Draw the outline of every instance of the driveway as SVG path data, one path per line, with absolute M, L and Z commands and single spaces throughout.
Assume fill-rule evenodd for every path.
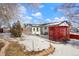
M 66 44 L 51 44 L 56 48 L 54 53 L 52 54 L 49 55 L 51 56 L 79 56 L 79 48 L 72 46 L 74 45 Z
M 63 43 L 54 43 L 53 42 L 51 43 L 55 47 L 55 52 L 53 54 L 50 54 L 49 56 L 79 56 L 79 40 L 72 40 L 68 42 L 67 44 L 63 44 Z M 27 36 L 27 39 L 31 39 L 32 40 L 32 39 L 35 40 L 35 42 L 38 42 L 40 46 L 43 48 L 43 45 L 45 45 L 46 46 L 46 44 L 47 44 L 48 47 L 48 44 L 46 43 L 49 42 L 50 43 L 48 39 L 37 36 L 29 35 L 30 36 L 26 35 Z M 42 43 L 44 44 L 39 43 L 39 40 L 43 41 Z M 37 47 L 37 45 L 34 46 Z M 43 43 L 45 41 L 45 43 Z M 47 41 L 47 42 L 46 41 Z

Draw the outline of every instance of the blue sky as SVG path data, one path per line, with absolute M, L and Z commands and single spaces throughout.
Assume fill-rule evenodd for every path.
M 59 21 L 67 20 L 63 14 L 63 12 L 57 10 L 57 8 L 62 5 L 62 3 L 44 3 L 39 5 L 38 7 L 37 6 L 31 7 L 31 5 L 29 5 L 27 6 L 27 4 L 25 3 L 26 4 L 23 3 L 18 5 L 20 5 L 20 8 L 19 9 L 20 9 L 20 16 L 22 20 L 20 21 L 24 23 L 32 23 L 32 24 L 37 24 L 37 23 L 49 23 L 49 22 L 59 22 Z M 31 8 L 30 7 L 31 7 Z

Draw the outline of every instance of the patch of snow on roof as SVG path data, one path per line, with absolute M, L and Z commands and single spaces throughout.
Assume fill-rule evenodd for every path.
M 66 23 L 63 23 L 58 26 L 70 26 Z

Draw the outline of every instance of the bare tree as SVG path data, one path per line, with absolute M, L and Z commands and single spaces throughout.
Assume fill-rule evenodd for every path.
M 9 24 L 10 20 L 15 18 L 17 16 L 18 12 L 18 8 L 19 6 L 18 5 L 13 3 L 14 4 L 8 3 L 1 3 L 0 6 L 0 19 L 2 19 L 4 23 L 5 25 L 5 23 L 8 24 Z
M 73 22 L 75 20 L 79 20 L 79 4 L 73 3 L 65 3 L 63 4 L 57 9 L 63 12 L 64 13 L 64 17 L 65 15 L 69 20 L 69 22 Z
M 20 5 L 15 3 L 0 3 L 0 19 L 2 19 L 4 23 L 5 25 L 5 23 L 9 24 L 9 23 L 13 18 L 13 20 L 16 19 L 20 18 L 19 15 L 19 9 Z M 25 6 L 28 10 L 30 10 L 28 9 L 33 10 L 34 9 L 34 11 L 38 9 L 38 5 L 39 7 L 40 3 L 28 3 L 26 4 L 25 5 Z M 33 8 L 33 9 L 32 9 L 32 8 Z

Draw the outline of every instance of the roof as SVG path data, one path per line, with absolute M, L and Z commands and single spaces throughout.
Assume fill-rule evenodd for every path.
M 54 22 L 50 23 L 38 24 L 31 24 L 32 27 L 37 27 L 48 26 L 70 26 L 71 25 L 70 22 L 66 21 L 61 21 L 63 22 Z
M 70 22 L 66 21 L 61 21 L 63 22 L 58 22 L 50 23 L 49 26 L 70 26 L 71 25 Z
M 65 26 L 70 26 L 71 24 L 71 23 L 67 21 L 64 21 L 62 22 L 58 25 Z

